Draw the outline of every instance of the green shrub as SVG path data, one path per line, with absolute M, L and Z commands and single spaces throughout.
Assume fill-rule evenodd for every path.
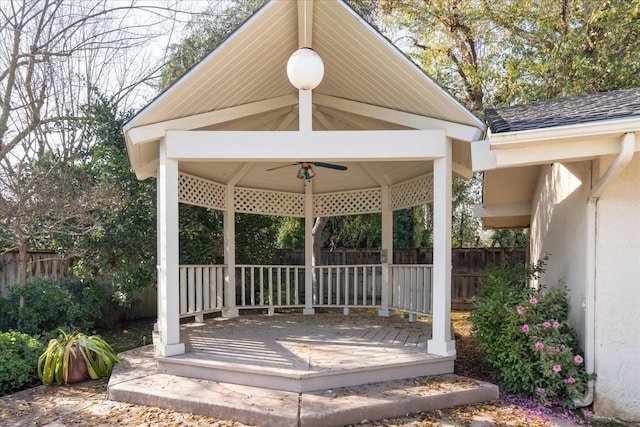
M 39 356 L 44 350 L 43 344 L 38 340 L 26 334 L 18 332 L 5 332 L 0 334 L 0 396 L 15 390 L 18 390 L 33 382 L 38 378 L 37 371 L 37 365 Z
M 559 397 L 569 405 L 585 392 L 588 382 L 596 377 L 586 373 L 582 356 L 578 353 L 575 332 L 568 324 L 567 315 L 568 306 L 566 288 L 560 285 L 553 287 L 542 286 L 538 289 L 528 288 L 526 282 L 544 270 L 547 256 L 535 264 L 528 267 L 521 264 L 511 266 L 507 264 L 487 269 L 487 278 L 474 304 L 474 311 L 470 318 L 473 324 L 472 335 L 477 341 L 479 347 L 484 353 L 484 362 L 492 369 L 500 387 L 505 391 L 536 397 L 543 402 L 552 397 Z
M 15 329 L 33 335 L 54 330 L 59 326 L 68 325 L 84 330 L 91 328 L 95 319 L 100 317 L 103 304 L 107 301 L 107 293 L 104 287 L 91 281 L 71 280 L 66 280 L 58 282 L 43 278 L 36 278 L 28 283 L 25 289 L 17 285 L 9 286 L 7 299 L 0 302 L 0 308 L 2 316 L 0 323 L 2 330 Z M 19 301 L 22 294 L 25 298 L 25 307 L 19 307 Z

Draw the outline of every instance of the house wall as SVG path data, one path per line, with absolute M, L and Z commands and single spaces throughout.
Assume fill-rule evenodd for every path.
M 595 334 L 597 379 L 594 411 L 599 415 L 616 417 L 627 420 L 640 421 L 640 154 L 636 153 L 632 161 L 615 180 L 607 186 L 597 205 L 596 288 L 596 317 Z M 608 166 L 608 162 L 603 162 L 603 170 Z
M 569 318 L 571 326 L 578 332 L 579 345 L 583 348 L 585 313 L 582 304 L 585 298 L 586 280 L 586 205 L 590 182 L 590 162 L 578 162 L 572 163 L 547 165 L 542 168 L 532 203 L 532 219 L 530 231 L 531 253 L 531 261 L 534 262 L 548 254 L 550 257 L 547 264 L 546 273 L 542 274 L 539 283 L 551 286 L 563 282 L 569 290 L 568 294 L 570 302 Z
M 595 305 L 595 369 L 598 376 L 595 387 L 594 410 L 595 414 L 640 422 L 640 280 L 640 176 L 640 154 L 636 156 L 622 174 L 608 184 L 597 205 Z M 531 260 L 535 261 L 546 254 L 550 254 L 546 273 L 541 276 L 540 283 L 553 284 L 563 281 L 569 289 L 570 310 L 569 315 L 571 324 L 578 333 L 579 345 L 584 349 L 584 303 L 587 268 L 586 264 L 587 232 L 587 204 L 591 183 L 592 168 L 595 180 L 607 169 L 613 157 L 598 162 L 558 163 L 542 167 L 532 206 L 532 219 L 530 233 Z

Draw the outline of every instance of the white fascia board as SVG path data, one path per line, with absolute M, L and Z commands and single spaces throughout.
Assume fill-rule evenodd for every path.
M 472 167 L 473 171 L 483 171 L 496 169 L 497 165 L 495 151 L 490 149 L 490 140 L 478 140 L 480 141 L 475 141 L 470 144 L 471 148 Z
M 620 142 L 622 135 L 629 132 L 636 133 L 636 137 L 640 137 L 640 122 L 638 118 L 592 123 L 560 127 L 488 135 L 488 139 L 481 141 L 476 141 L 471 144 L 473 171 L 491 170 L 501 168 L 553 163 L 563 161 L 576 161 L 608 155 L 617 155 L 620 150 Z M 636 151 L 640 151 L 640 147 L 636 147 Z
M 219 110 L 209 112 L 138 127 L 135 127 L 125 131 L 128 139 L 131 143 L 135 145 L 147 143 L 162 138 L 167 130 L 188 130 L 200 128 L 225 122 L 290 106 L 298 104 L 298 99 L 297 95 L 292 94 L 269 99 L 263 100 Z
M 564 161 L 576 161 L 608 155 L 614 155 L 620 153 L 620 137 L 616 136 L 611 138 L 602 138 L 594 140 L 587 139 L 561 143 L 556 143 L 507 149 L 491 150 L 495 156 L 496 168 L 500 168 L 554 163 Z M 640 147 L 636 147 L 636 151 L 640 151 Z
M 497 217 L 531 216 L 531 202 L 524 202 L 522 203 L 495 205 L 487 205 L 485 206 L 480 204 L 474 205 L 473 209 L 474 217 L 478 218 Z
M 373 105 L 331 96 L 319 94 L 313 94 L 313 101 L 315 104 L 372 118 L 398 124 L 416 129 L 442 129 L 446 130 L 448 136 L 454 139 L 469 142 L 476 140 L 481 137 L 484 131 L 482 128 L 447 121 L 391 109 Z
M 170 131 L 166 132 L 167 150 L 167 158 L 194 161 L 202 160 L 266 162 L 279 161 L 396 161 L 429 160 L 446 156 L 447 139 L 444 130 L 387 130 L 385 131 Z
M 491 132 L 488 138 L 491 142 L 491 149 L 505 149 L 520 148 L 535 145 L 540 145 L 551 142 L 560 143 L 564 140 L 571 140 L 613 136 L 621 136 L 626 133 L 633 132 L 640 132 L 640 120 L 637 116 L 633 118 L 578 124 L 566 126 L 562 126 L 540 129 L 493 134 Z

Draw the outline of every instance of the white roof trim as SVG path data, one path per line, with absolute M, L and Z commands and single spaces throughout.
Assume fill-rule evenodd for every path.
M 640 120 L 637 116 L 632 118 L 555 127 L 541 129 L 494 134 L 490 133 L 488 139 L 471 143 L 473 168 L 474 172 L 501 168 L 542 164 L 564 161 L 575 161 L 607 155 L 618 154 L 620 150 L 620 141 L 623 134 L 628 133 L 636 133 L 636 137 L 640 137 Z M 640 146 L 636 146 L 636 151 L 640 151 Z
M 130 142 L 136 145 L 151 142 L 162 138 L 167 130 L 190 130 L 210 126 L 240 118 L 270 111 L 289 106 L 298 105 L 298 97 L 295 95 L 286 95 L 279 97 L 236 106 L 214 111 L 143 126 L 131 128 L 127 133 Z
M 409 127 L 416 129 L 445 129 L 449 137 L 460 140 L 469 142 L 475 140 L 481 136 L 483 131 L 475 127 L 410 113 L 400 111 L 341 98 L 319 94 L 313 94 L 313 102 L 318 105 L 352 113 Z
M 387 130 L 383 131 L 300 131 L 296 132 L 282 131 L 170 131 L 166 132 L 167 157 L 180 160 L 207 160 L 224 162 L 236 161 L 251 162 L 296 161 L 309 158 L 319 161 L 400 161 L 430 160 L 446 156 L 446 137 L 443 130 Z
M 563 126 L 552 127 L 540 129 L 500 133 L 494 134 L 489 132 L 489 139 L 491 143 L 491 149 L 498 149 L 503 148 L 507 149 L 545 143 L 551 141 L 559 142 L 563 140 L 588 137 L 590 138 L 608 135 L 616 135 L 620 136 L 627 132 L 640 132 L 640 120 L 637 116 L 632 118 L 585 123 Z

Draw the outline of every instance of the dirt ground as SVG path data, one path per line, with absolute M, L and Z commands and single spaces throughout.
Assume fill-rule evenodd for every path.
M 0 426 L 111 426 L 115 425 L 142 426 L 244 426 L 244 424 L 228 420 L 220 420 L 152 407 L 140 406 L 107 400 L 107 380 L 78 382 L 72 386 L 40 386 L 9 395 L 0 398 Z M 573 413 L 545 408 L 532 402 L 526 402 L 513 397 L 503 396 L 500 400 L 486 404 L 469 405 L 443 410 L 408 415 L 402 418 L 372 421 L 364 420 L 359 425 L 375 427 L 386 426 L 469 426 L 474 427 L 497 426 L 561 426 L 592 425 Z M 470 339 L 470 325 L 467 319 L 468 313 L 454 313 L 452 317 L 457 338 L 458 359 L 455 373 L 483 380 L 490 379 L 490 373 L 481 366 L 475 347 Z M 622 424 L 594 424 L 612 426 Z

